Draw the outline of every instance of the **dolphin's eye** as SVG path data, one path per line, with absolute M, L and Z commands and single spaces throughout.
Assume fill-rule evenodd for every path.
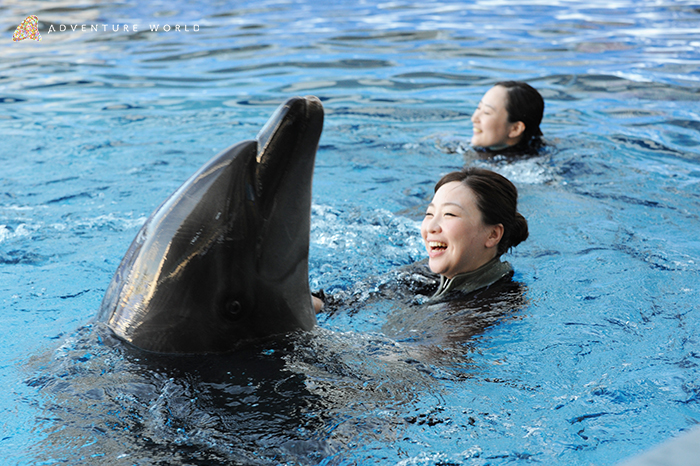
M 239 301 L 232 299 L 225 303 L 223 310 L 223 314 L 225 318 L 231 321 L 236 321 L 240 320 L 243 315 L 243 308 Z

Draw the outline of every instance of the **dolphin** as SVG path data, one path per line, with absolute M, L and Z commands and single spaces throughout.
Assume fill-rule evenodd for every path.
M 311 330 L 316 323 L 308 281 L 308 261 L 311 207 L 311 187 L 315 157 L 323 125 L 323 105 L 315 96 L 291 98 L 278 108 L 254 140 L 243 141 L 228 148 L 206 163 L 156 209 L 147 220 L 128 249 L 109 285 L 96 317 L 97 322 L 106 324 L 117 337 L 140 349 L 158 353 L 200 354 L 229 352 L 248 342 L 300 330 Z

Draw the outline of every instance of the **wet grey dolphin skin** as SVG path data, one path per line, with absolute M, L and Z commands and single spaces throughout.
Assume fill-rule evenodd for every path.
M 154 352 L 191 354 L 228 352 L 247 342 L 300 329 L 309 331 L 316 323 L 308 281 L 308 261 L 313 167 L 323 124 L 323 106 L 316 97 L 294 97 L 280 106 L 254 140 L 244 141 L 225 150 L 204 165 L 155 210 L 138 233 L 121 262 L 107 290 L 96 319 L 105 323 L 121 339 L 141 349 Z

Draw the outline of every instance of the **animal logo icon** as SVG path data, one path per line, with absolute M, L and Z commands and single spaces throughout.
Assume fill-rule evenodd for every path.
M 19 25 L 13 35 L 13 41 L 18 42 L 25 39 L 32 39 L 38 41 L 42 40 L 38 27 L 38 17 L 35 15 L 30 15 Z

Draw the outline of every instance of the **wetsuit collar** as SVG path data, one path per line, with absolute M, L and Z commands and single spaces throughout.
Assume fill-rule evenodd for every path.
M 474 291 L 492 284 L 509 273 L 513 270 L 511 266 L 508 262 L 501 262 L 499 255 L 482 266 L 475 270 L 457 275 L 450 279 L 440 275 L 440 285 L 438 289 L 431 299 L 441 298 L 450 292 L 456 290 L 465 294 Z

